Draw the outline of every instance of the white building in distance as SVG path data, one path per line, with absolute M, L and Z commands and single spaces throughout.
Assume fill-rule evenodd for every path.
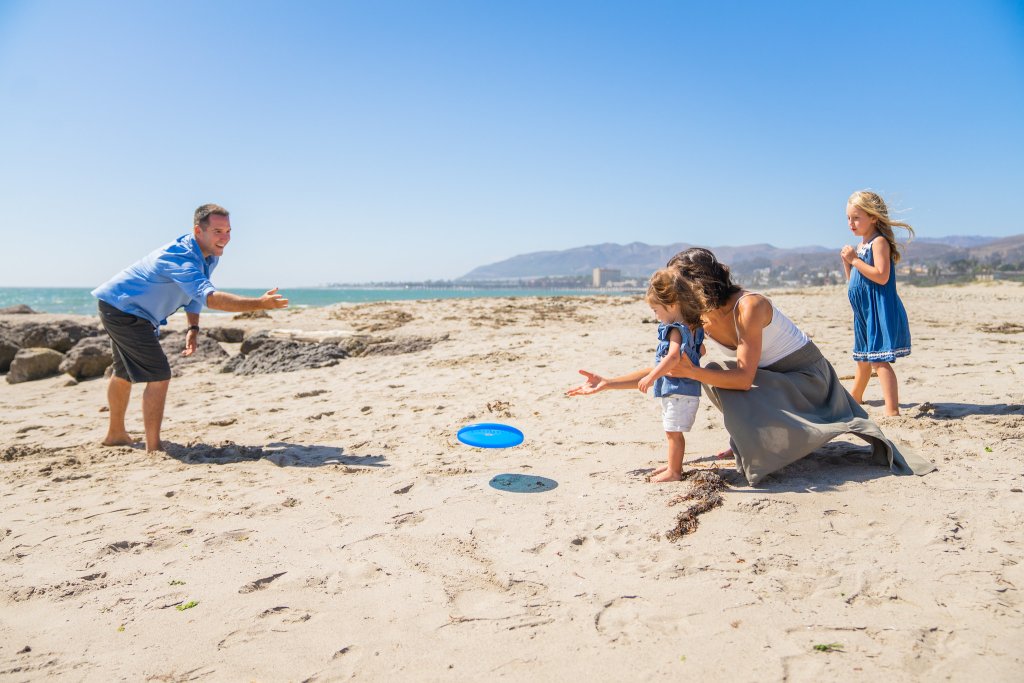
M 597 288 L 605 286 L 612 282 L 620 281 L 622 277 L 620 269 L 594 268 L 592 272 L 592 283 L 593 287 Z

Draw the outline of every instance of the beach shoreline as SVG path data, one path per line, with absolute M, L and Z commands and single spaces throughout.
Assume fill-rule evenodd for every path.
M 388 302 L 276 311 L 268 319 L 229 321 L 245 330 L 429 338 L 436 343 L 412 353 L 345 358 L 330 367 L 240 376 L 211 363 L 186 366 L 171 382 L 164 427 L 167 455 L 97 445 L 105 432 L 105 380 L 88 380 L 69 387 L 65 376 L 0 387 L 0 682 L 49 678 L 192 680 L 474 680 L 493 675 L 511 680 L 711 678 L 715 680 L 1013 680 L 1024 666 L 1020 551 L 1024 538 L 1024 412 L 1021 355 L 1024 286 L 995 281 L 956 287 L 900 288 L 913 332 L 913 354 L 897 363 L 903 416 L 886 419 L 877 382 L 868 386 L 866 408 L 882 429 L 939 466 L 925 477 L 898 477 L 868 462 L 866 444 L 840 439 L 753 488 L 731 475 L 722 506 L 700 516 L 697 532 L 669 542 L 686 484 L 649 485 L 643 477 L 665 457 L 657 402 L 634 391 L 566 398 L 583 368 L 613 374 L 650 364 L 657 339 L 653 316 L 638 297 L 491 298 Z M 852 374 L 850 311 L 843 287 L 770 291 L 777 306 L 806 331 L 843 377 Z M 705 397 L 687 441 L 686 469 L 729 468 L 711 456 L 728 442 L 720 417 Z M 454 438 L 459 426 L 483 420 L 514 424 L 527 438 L 508 451 L 469 448 Z M 129 431 L 142 436 L 138 388 L 128 411 Z M 0 316 L 0 322 L 49 321 L 72 315 Z M 528 493 L 509 489 L 518 479 L 546 483 Z M 169 329 L 182 330 L 185 316 L 175 315 Z

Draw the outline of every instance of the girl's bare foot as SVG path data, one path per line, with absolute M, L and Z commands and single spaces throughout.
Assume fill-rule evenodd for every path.
M 681 472 L 672 472 L 666 466 L 657 471 L 648 479 L 652 483 L 656 483 L 676 481 L 680 481 L 682 478 Z
M 728 448 L 718 453 L 714 456 L 719 459 L 725 459 L 734 458 L 734 451 L 730 448 Z
M 648 476 L 653 477 L 659 475 L 666 471 L 669 468 L 666 466 L 661 466 L 657 468 Z
M 116 434 L 108 434 L 106 438 L 103 440 L 102 445 L 107 446 L 131 446 L 135 441 L 127 432 Z

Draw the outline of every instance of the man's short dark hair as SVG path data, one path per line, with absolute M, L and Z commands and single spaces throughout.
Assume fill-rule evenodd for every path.
M 215 204 L 204 204 L 196 209 L 194 216 L 194 225 L 198 225 L 205 230 L 209 225 L 209 217 L 212 215 L 217 215 L 229 217 L 229 212 L 224 208 Z

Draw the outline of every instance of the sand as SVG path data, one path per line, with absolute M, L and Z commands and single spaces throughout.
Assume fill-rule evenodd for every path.
M 649 484 L 643 478 L 666 454 L 657 400 L 632 391 L 566 398 L 580 367 L 615 374 L 649 364 L 657 340 L 653 317 L 638 298 L 448 300 L 287 311 L 237 325 L 320 335 L 370 329 L 376 336 L 450 336 L 428 349 L 404 355 L 344 359 L 333 367 L 251 377 L 222 374 L 213 366 L 188 366 L 171 384 L 164 430 L 168 455 L 97 446 L 105 432 L 105 380 L 65 386 L 65 377 L 0 387 L 0 680 L 482 680 L 668 680 L 819 681 L 1022 680 L 1024 635 L 1021 590 L 1024 585 L 1024 404 L 1021 396 L 1024 286 L 986 282 L 962 287 L 902 288 L 914 335 L 914 355 L 897 363 L 903 416 L 885 419 L 876 381 L 867 390 L 868 410 L 888 434 L 913 446 L 940 468 L 925 477 L 897 477 L 868 462 L 863 442 L 837 441 L 752 488 L 711 455 L 728 442 L 719 416 L 705 399 L 688 439 L 687 469 L 720 470 L 730 485 L 692 533 L 670 541 L 689 483 Z M 810 334 L 842 376 L 852 376 L 850 313 L 842 287 L 772 292 L 778 305 Z M 481 450 L 457 443 L 457 428 L 474 421 L 502 421 L 524 430 L 526 442 L 510 450 Z M 128 428 L 141 437 L 139 390 L 129 409 Z M 204 325 L 234 323 L 204 315 Z

